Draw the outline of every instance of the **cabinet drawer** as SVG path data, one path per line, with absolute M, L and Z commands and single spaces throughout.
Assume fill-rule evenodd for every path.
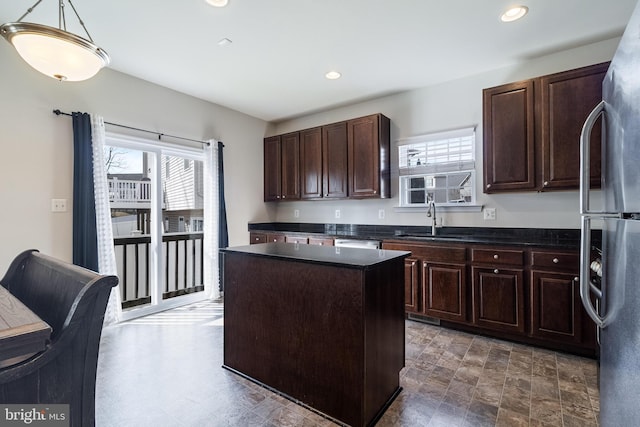
M 466 247 L 457 247 L 419 244 L 392 242 L 383 242 L 383 249 L 410 251 L 413 257 L 420 258 L 424 260 L 432 262 L 455 263 L 465 263 L 467 258 L 466 255 Z
M 250 232 L 250 244 L 254 244 L 265 243 L 267 242 L 267 235 L 264 233 L 262 233 Z
M 483 263 L 511 265 L 523 265 L 524 257 L 524 251 L 520 250 L 490 249 L 472 249 L 472 263 Z
M 309 237 L 308 240 L 308 244 L 310 245 L 329 246 L 333 246 L 334 242 L 332 238 L 316 237 Z
M 573 270 L 577 271 L 579 268 L 579 258 L 578 254 L 574 253 L 531 251 L 531 265 L 534 267 L 542 267 L 566 270 Z
M 308 240 L 307 237 L 297 236 L 286 236 L 285 238 L 285 242 L 290 243 L 308 244 Z
M 267 242 L 285 242 L 285 235 L 283 234 L 276 234 L 268 233 L 267 236 Z

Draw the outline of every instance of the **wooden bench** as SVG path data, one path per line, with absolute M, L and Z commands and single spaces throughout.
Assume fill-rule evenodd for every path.
M 104 316 L 111 288 L 118 284 L 117 276 L 105 276 L 30 250 L 22 253 L 13 261 L 0 284 L 41 319 L 52 328 L 50 339 L 43 350 L 20 362 L 0 369 L 0 404 L 70 404 L 70 426 L 95 426 L 95 388 L 98 352 Z

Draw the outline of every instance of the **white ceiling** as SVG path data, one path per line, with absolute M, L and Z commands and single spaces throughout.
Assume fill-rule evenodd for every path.
M 514 2 L 506 0 L 230 0 L 227 8 L 213 8 L 203 0 L 74 0 L 74 4 L 95 42 L 110 54 L 112 69 L 269 121 L 276 121 L 388 94 L 448 81 L 557 51 L 619 36 L 627 22 L 637 0 L 524 0 L 514 3 L 528 5 L 530 12 L 523 20 L 506 24 L 499 20 L 500 13 Z M 57 26 L 57 0 L 45 0 L 23 21 Z M 16 21 L 36 0 L 1 0 L 0 5 L 0 23 Z M 71 8 L 66 1 L 67 30 L 83 35 Z M 335 81 L 326 80 L 323 74 L 332 69 L 340 71 L 344 77 Z M 226 37 L 233 42 L 221 47 L 217 42 Z

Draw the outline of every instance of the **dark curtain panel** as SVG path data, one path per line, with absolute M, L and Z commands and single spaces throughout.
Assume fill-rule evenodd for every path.
M 98 270 L 98 258 L 95 201 L 94 190 L 91 130 L 90 114 L 73 112 L 72 116 L 74 140 L 74 172 L 73 195 L 73 263 L 80 266 L 96 271 Z
M 218 215 L 219 223 L 219 228 L 218 232 L 219 240 L 218 244 L 220 248 L 226 248 L 228 245 L 228 234 L 226 210 L 226 205 L 224 193 L 224 176 L 223 153 L 224 144 L 222 142 L 218 142 L 218 172 L 219 186 L 218 190 L 219 202 L 219 211 Z M 224 291 L 223 264 L 223 258 L 219 256 L 219 273 L 220 271 L 219 287 L 220 291 Z

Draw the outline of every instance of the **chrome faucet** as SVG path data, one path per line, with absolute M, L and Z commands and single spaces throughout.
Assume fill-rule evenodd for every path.
M 427 213 L 427 217 L 432 219 L 431 220 L 431 235 L 434 236 L 436 235 L 436 224 L 437 226 L 436 209 L 435 202 L 431 199 L 428 203 Z

